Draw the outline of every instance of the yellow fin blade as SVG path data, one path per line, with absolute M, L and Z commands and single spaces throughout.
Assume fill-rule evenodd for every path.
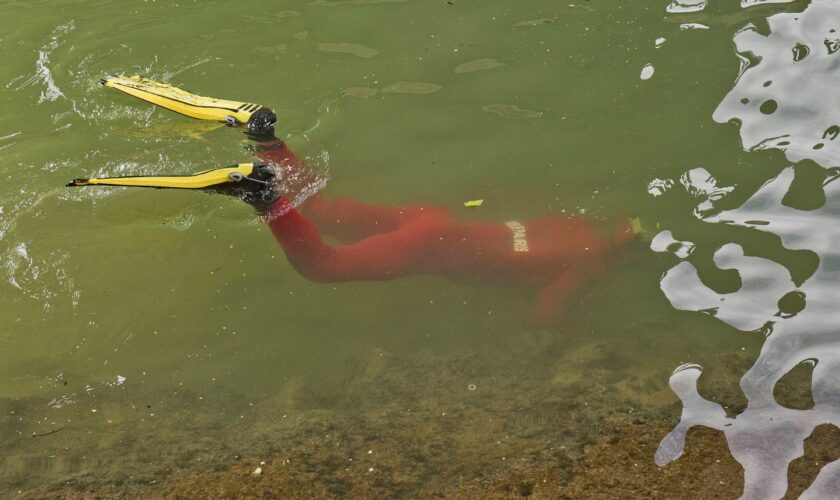
M 230 174 L 239 174 L 244 177 L 253 173 L 254 163 L 246 163 L 233 166 L 209 170 L 190 175 L 180 176 L 142 176 L 82 179 L 74 179 L 68 186 L 102 185 L 111 186 L 145 187 L 183 189 L 202 189 L 235 181 Z
M 247 123 L 253 113 L 263 106 L 255 104 L 200 96 L 171 85 L 138 76 L 117 76 L 104 79 L 100 81 L 101 85 L 116 89 L 145 101 L 193 118 L 213 121 L 226 122 L 228 115 L 240 123 Z

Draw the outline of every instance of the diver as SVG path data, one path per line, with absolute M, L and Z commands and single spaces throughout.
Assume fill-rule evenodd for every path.
M 255 152 L 260 163 L 245 163 L 184 176 L 151 176 L 74 179 L 68 186 L 104 185 L 206 190 L 235 196 L 257 208 L 294 268 L 307 279 L 320 282 L 393 279 L 418 274 L 441 275 L 462 282 L 526 287 L 539 290 L 537 303 L 530 320 L 539 325 L 559 319 L 581 287 L 606 271 L 624 245 L 635 239 L 639 232 L 638 219 L 617 220 L 607 231 L 599 231 L 591 221 L 582 217 L 551 216 L 522 221 L 490 222 L 462 222 L 443 208 L 425 205 L 381 206 L 348 199 L 330 199 L 317 192 L 295 207 L 287 191 L 312 183 L 314 176 L 274 132 L 276 116 L 271 109 L 258 105 L 198 96 L 175 87 L 139 77 L 116 77 L 101 81 L 104 86 L 115 88 L 157 105 L 197 119 L 216 120 L 240 128 L 256 143 Z M 323 241 L 322 233 L 340 242 L 333 247 Z

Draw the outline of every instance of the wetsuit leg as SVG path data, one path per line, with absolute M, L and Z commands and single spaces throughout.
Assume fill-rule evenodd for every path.
M 564 270 L 558 279 L 539 292 L 536 305 L 530 316 L 530 323 L 543 326 L 559 319 L 572 307 L 572 300 L 581 293 L 581 287 L 590 282 L 596 277 L 604 272 L 603 266 L 595 264 L 590 266 L 581 265 Z
M 396 230 L 399 226 L 417 217 L 425 215 L 441 209 L 419 205 L 401 206 L 392 206 L 376 205 L 348 199 L 329 199 L 320 194 L 314 194 L 301 208 L 302 212 L 322 231 L 344 243 L 352 243 L 376 234 L 382 234 Z M 260 160 L 280 167 L 281 173 L 288 187 L 303 186 L 313 181 L 314 176 L 310 174 L 305 165 L 280 139 L 275 139 L 259 142 L 255 151 Z
M 303 163 L 285 144 L 280 138 L 273 137 L 270 139 L 265 139 L 257 143 L 255 152 L 257 157 L 261 162 L 268 163 L 279 166 L 287 166 L 296 170 L 300 170 L 304 167 Z
M 376 205 L 349 199 L 330 199 L 320 195 L 315 195 L 300 208 L 306 215 L 314 223 L 325 233 L 336 238 L 343 243 L 349 243 L 356 242 L 373 235 L 388 233 L 418 217 L 439 212 L 439 208 L 419 205 L 397 206 Z
M 282 198 L 269 211 L 266 218 L 273 234 L 284 250 L 291 264 L 307 279 L 327 282 L 361 280 L 378 280 L 391 279 L 428 270 L 434 258 L 429 249 L 438 241 L 452 223 L 450 218 L 438 213 L 412 219 L 391 232 L 375 235 L 353 244 L 330 247 L 322 239 L 318 228 Z

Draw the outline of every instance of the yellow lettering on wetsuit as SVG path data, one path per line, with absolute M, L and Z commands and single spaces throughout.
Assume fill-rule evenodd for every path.
M 513 236 L 513 247 L 515 252 L 528 252 L 529 250 L 528 243 L 526 237 L 526 231 L 524 226 L 519 221 L 508 221 L 504 223 L 511 229 Z

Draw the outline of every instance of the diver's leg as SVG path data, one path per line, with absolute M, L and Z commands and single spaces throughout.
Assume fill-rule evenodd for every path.
M 399 206 L 389 206 L 372 204 L 350 199 L 330 199 L 320 195 L 316 195 L 301 207 L 305 214 L 326 233 L 345 243 L 358 241 L 369 236 L 391 232 L 425 214 L 432 215 L 443 211 L 439 208 L 419 205 Z
M 396 230 L 401 225 L 421 215 L 433 213 L 442 209 L 422 205 L 396 206 L 377 205 L 349 199 L 330 199 L 316 192 L 299 209 L 326 234 L 346 243 L 358 241 L 366 237 Z M 316 174 L 306 167 L 305 162 L 296 156 L 282 140 L 274 137 L 272 132 L 271 137 L 254 138 L 258 141 L 255 150 L 256 156 L 262 161 L 277 166 L 280 171 L 280 180 L 287 194 L 313 187 L 318 181 Z
M 589 283 L 597 276 L 603 273 L 603 266 L 598 265 L 584 267 L 568 268 L 562 272 L 559 278 L 539 292 L 536 305 L 531 314 L 530 323 L 537 325 L 549 324 L 560 319 L 572 307 L 574 298 L 581 294 L 581 287 Z
M 322 239 L 318 227 L 302 215 L 285 199 L 281 199 L 267 212 L 265 218 L 273 234 L 284 250 L 291 264 L 307 279 L 326 282 L 357 280 L 378 280 L 391 279 L 418 272 L 429 266 L 423 258 L 431 258 L 428 251 L 431 245 L 438 240 L 446 230 L 447 222 L 433 217 L 416 219 L 394 231 L 370 237 L 350 245 L 329 246 Z
M 295 155 L 282 139 L 277 138 L 274 134 L 273 127 L 261 136 L 256 136 L 250 135 L 249 138 L 257 142 L 254 148 L 254 152 L 258 159 L 263 162 L 286 167 L 291 173 L 306 172 L 306 166 L 304 162 Z

